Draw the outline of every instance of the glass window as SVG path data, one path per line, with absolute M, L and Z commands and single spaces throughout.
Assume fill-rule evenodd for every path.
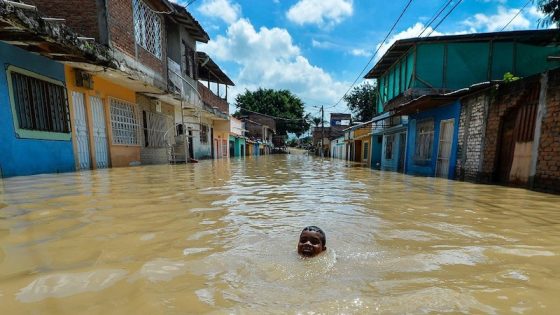
M 200 142 L 203 143 L 208 143 L 208 126 L 203 124 L 202 123 L 200 130 Z
M 133 6 L 134 26 L 136 43 L 158 58 L 158 59 L 162 59 L 161 40 L 161 35 L 162 24 L 161 19 L 158 14 L 142 1 L 140 0 L 133 0 Z
M 426 162 L 430 161 L 432 157 L 432 153 L 434 133 L 434 120 L 425 120 L 417 122 L 416 131 L 416 136 L 415 149 L 414 160 L 417 162 Z

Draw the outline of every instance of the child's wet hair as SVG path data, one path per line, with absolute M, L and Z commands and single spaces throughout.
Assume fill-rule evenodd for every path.
M 323 246 L 326 246 L 326 236 L 323 230 L 320 228 L 316 226 L 307 226 L 302 230 L 302 234 L 305 231 L 310 231 L 319 233 L 321 235 L 321 239 Z

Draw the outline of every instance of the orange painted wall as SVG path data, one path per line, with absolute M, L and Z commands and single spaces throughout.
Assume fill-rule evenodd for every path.
M 70 111 L 72 122 L 74 119 L 74 114 L 72 100 L 72 91 L 80 92 L 86 94 L 86 109 L 88 117 L 88 126 L 91 131 L 93 127 L 91 118 L 91 109 L 89 96 L 96 96 L 102 99 L 105 111 L 105 117 L 106 123 L 111 167 L 129 166 L 131 162 L 140 161 L 140 145 L 112 145 L 112 133 L 110 119 L 109 102 L 110 98 L 114 98 L 136 104 L 136 96 L 134 91 L 114 83 L 99 76 L 93 76 L 93 89 L 87 89 L 75 86 L 75 72 L 72 67 L 65 65 L 65 72 L 67 88 L 69 93 Z M 90 152 L 94 152 L 92 147 L 93 137 L 90 131 Z M 73 142 L 76 159 L 78 157 L 75 138 L 73 138 Z M 92 164 L 95 168 L 95 156 L 92 156 Z M 75 136 L 75 129 L 73 131 L 73 137 Z M 71 127 L 74 129 L 74 123 Z

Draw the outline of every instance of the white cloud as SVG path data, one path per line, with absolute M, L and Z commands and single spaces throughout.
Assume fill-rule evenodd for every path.
M 326 41 L 320 41 L 313 39 L 312 40 L 312 47 L 317 48 L 326 49 L 335 48 L 336 46 L 336 45 L 330 42 Z
M 291 21 L 299 25 L 310 24 L 315 24 L 319 26 L 325 26 L 323 25 L 331 26 L 340 23 L 343 19 L 352 15 L 353 13 L 353 4 L 352 0 L 301 0 L 291 7 L 286 14 L 287 18 Z
M 363 57 L 370 57 L 371 55 L 372 54 L 368 51 L 364 49 L 352 49 L 350 52 L 351 55 Z
M 230 2 L 230 0 L 206 0 L 198 9 L 200 13 L 206 16 L 210 17 L 219 18 L 226 22 L 226 23 L 230 24 L 238 20 L 241 13 L 241 8 L 239 4 Z
M 509 9 L 503 6 L 499 6 L 495 15 L 487 15 L 480 13 L 476 14 L 472 17 L 464 21 L 463 24 L 471 28 L 471 31 L 483 31 L 492 32 L 499 31 L 510 22 L 510 23 L 505 30 L 526 29 L 530 27 L 531 21 L 525 16 L 525 12 L 520 13 L 517 17 L 515 17 L 519 11 L 518 7 Z
M 347 89 L 347 84 L 335 80 L 321 68 L 313 65 L 301 54 L 300 48 L 293 43 L 292 38 L 286 29 L 272 28 L 261 27 L 258 31 L 247 19 L 240 19 L 229 26 L 225 36 L 218 36 L 205 45 L 201 45 L 201 49 L 206 51 L 217 60 L 235 62 L 241 69 L 235 81 L 236 85 L 232 92 L 234 98 L 236 93 L 241 93 L 246 89 L 253 90 L 259 87 L 278 89 L 288 89 L 304 100 L 313 100 L 314 105 L 321 101 L 325 104 L 331 104 L 337 101 Z

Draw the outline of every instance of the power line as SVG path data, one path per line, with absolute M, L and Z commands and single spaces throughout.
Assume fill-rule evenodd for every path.
M 198 0 L 190 0 L 185 6 L 185 8 L 191 5 L 192 4 Z
M 463 0 L 459 0 L 447 13 L 438 23 L 426 37 L 429 37 L 441 24 L 454 10 L 462 1 Z
M 528 0 L 525 4 L 515 15 L 500 31 L 501 32 L 508 27 L 513 20 L 517 18 L 517 17 L 527 6 L 532 0 Z
M 270 115 L 254 111 L 248 110 L 244 108 L 240 108 L 239 110 L 257 114 L 268 117 L 274 119 L 289 121 L 303 121 L 307 120 L 305 118 L 297 119 L 293 119 L 285 118 L 277 116 Z
M 337 102 L 336 104 L 326 109 L 335 108 L 344 98 L 356 83 L 362 76 L 363 72 L 367 69 L 379 51 L 396 26 L 403 16 L 412 2 L 414 0 L 409 0 L 407 4 L 387 34 L 365 66 L 358 75 L 357 77 L 348 89 L 343 95 Z
M 431 25 L 441 14 L 453 1 L 454 0 L 449 0 L 448 2 L 443 5 L 437 13 L 437 14 L 433 16 L 429 22 L 424 28 L 421 32 L 417 37 L 421 37 L 422 35 Z

